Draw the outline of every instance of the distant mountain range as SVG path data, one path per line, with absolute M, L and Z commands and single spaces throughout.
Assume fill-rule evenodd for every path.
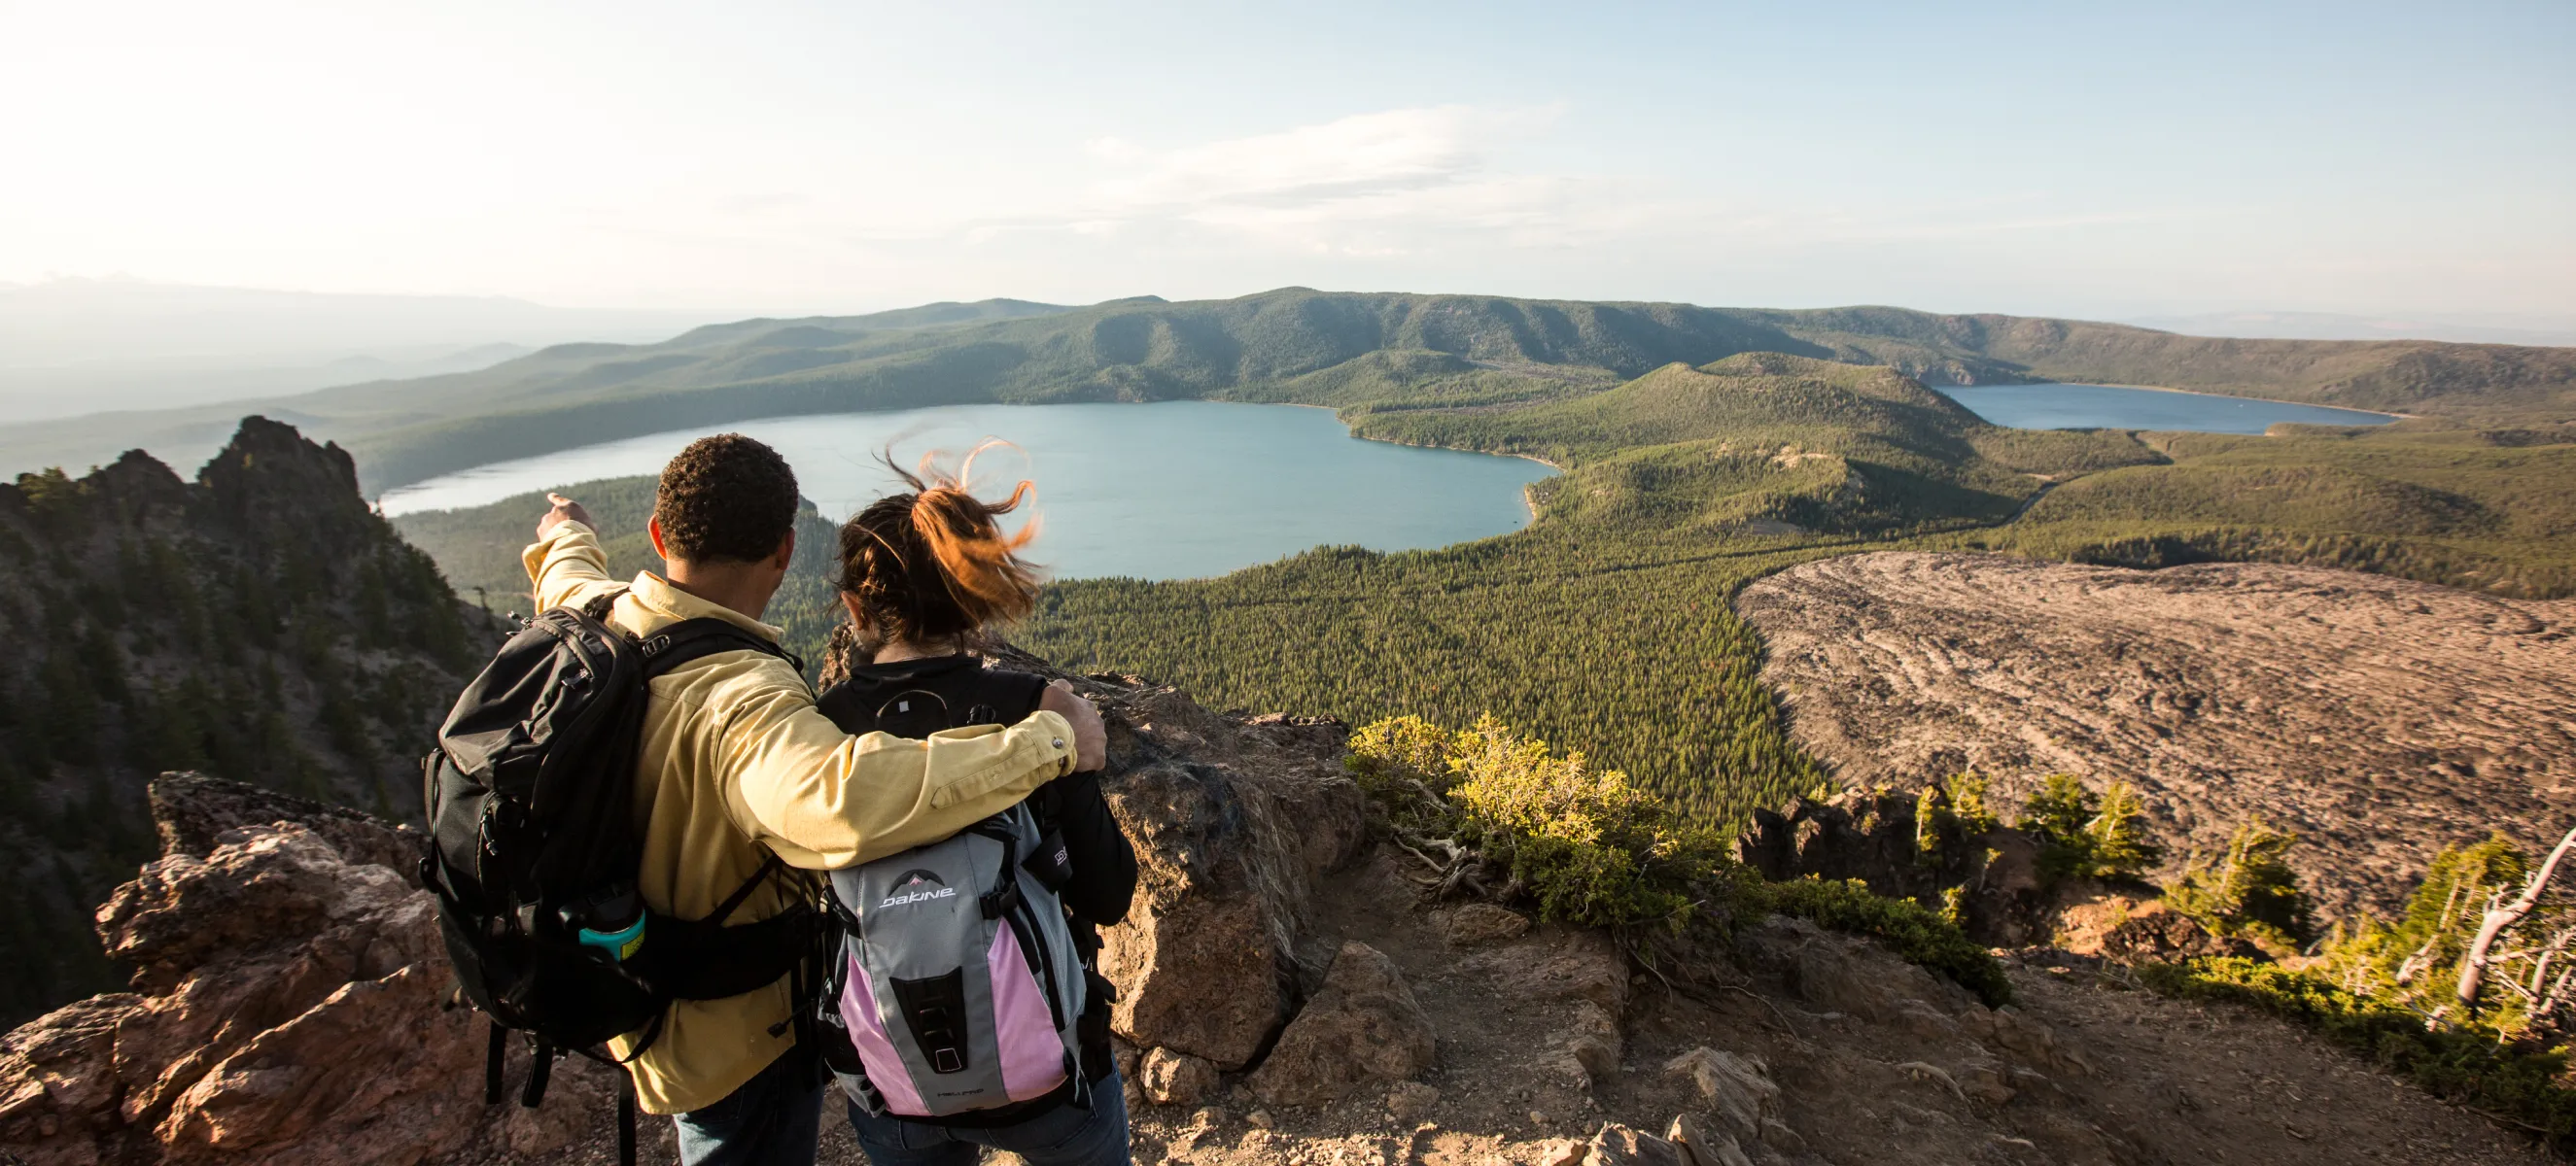
M 2138 317 L 2124 321 L 2139 326 L 2194 335 L 2216 337 L 2345 340 L 2405 339 L 2543 346 L 2576 346 L 2576 317 L 2532 314 L 2409 314 L 2373 316 L 2333 313 L 2241 310 L 2180 315 Z
M 479 369 L 550 343 L 579 339 L 655 341 L 730 313 L 565 309 L 510 298 L 312 293 L 111 279 L 56 279 L 35 285 L 0 285 L 0 423 L 127 409 L 168 408 L 244 398 L 271 397 L 366 380 L 415 377 Z
M 0 471 L 103 461 L 136 444 L 179 463 L 219 442 L 242 412 L 257 410 L 349 447 L 370 494 L 461 468 L 636 435 L 757 418 L 947 404 L 1208 398 L 1321 404 L 1359 413 L 1532 402 L 1582 396 L 1675 362 L 1697 366 L 1745 352 L 1774 352 L 1857 365 L 1886 365 L 1933 384 L 2066 381 L 2146 385 L 2505 423 L 2576 418 L 2576 350 L 2399 340 L 2376 342 L 2202 338 L 2107 323 L 1994 315 L 1940 315 L 1887 307 L 1781 310 L 1380 293 L 1330 293 L 1292 287 L 1229 300 L 1170 303 L 1151 296 L 1076 308 L 1008 300 L 934 305 L 862 316 L 751 320 L 701 327 L 655 344 L 560 344 L 478 371 L 348 386 L 254 402 L 16 427 L 0 438 Z

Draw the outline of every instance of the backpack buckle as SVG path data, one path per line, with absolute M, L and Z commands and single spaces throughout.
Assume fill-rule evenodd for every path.
M 978 898 L 985 919 L 996 919 L 1004 917 L 1017 908 L 1023 899 L 1017 878 L 1006 878 L 1001 885 Z

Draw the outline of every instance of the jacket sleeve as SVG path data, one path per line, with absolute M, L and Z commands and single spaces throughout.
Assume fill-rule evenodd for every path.
M 568 520 L 552 528 L 544 538 L 522 550 L 522 562 L 533 584 L 536 611 L 587 602 L 602 592 L 620 585 L 606 572 L 607 560 L 595 532 L 585 524 Z
M 1077 918 L 1098 926 L 1111 926 L 1123 920 L 1132 902 L 1138 875 L 1136 853 L 1106 804 L 1097 773 L 1084 772 L 1056 782 L 1056 827 L 1062 832 L 1074 877 L 1061 896 Z
M 739 827 L 795 868 L 830 869 L 854 865 L 942 839 L 1025 798 L 1038 787 L 1071 771 L 1076 762 L 1072 731 L 1063 717 L 1043 710 L 1008 728 L 986 726 L 943 731 L 921 741 L 877 733 L 850 737 L 817 711 L 800 678 L 782 661 L 745 654 L 746 670 L 766 678 L 709 705 L 730 710 L 711 744 L 717 755 L 708 760 L 722 779 L 729 813 Z

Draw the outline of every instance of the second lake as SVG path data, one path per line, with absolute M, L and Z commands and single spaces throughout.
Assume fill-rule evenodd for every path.
M 2398 419 L 2387 414 L 2266 400 L 2157 389 L 2068 383 L 1933 387 L 1992 424 L 2027 429 L 2094 428 L 2260 434 L 2273 424 L 2284 422 L 2346 426 L 2383 425 Z
M 1029 553 L 1059 578 L 1118 576 L 1161 579 L 1214 576 L 1330 543 L 1388 550 L 1428 548 L 1509 533 L 1530 521 L 1523 488 L 1555 471 L 1530 460 L 1355 440 L 1329 409 L 1205 402 L 1147 404 L 985 405 L 770 419 L 640 437 L 465 470 L 387 492 L 379 501 L 387 514 L 481 506 L 523 493 L 608 477 L 654 474 L 687 443 L 708 432 L 739 431 L 777 448 L 797 472 L 802 493 L 837 521 L 897 485 L 874 456 L 890 444 L 907 470 L 930 450 L 946 451 L 948 466 L 984 437 L 1002 438 L 1018 448 L 990 450 L 976 461 L 973 483 L 982 497 L 1000 498 L 1022 477 L 1032 480 L 1042 532 Z

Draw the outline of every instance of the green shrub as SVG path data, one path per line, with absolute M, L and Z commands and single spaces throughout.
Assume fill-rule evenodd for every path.
M 1999 965 L 1944 913 L 1911 901 L 1874 896 L 1860 881 L 1767 883 L 1729 857 L 1718 834 L 1686 821 L 1614 770 L 1593 770 L 1579 753 L 1560 755 L 1488 716 L 1464 731 L 1450 731 L 1413 716 L 1368 723 L 1352 735 L 1345 765 L 1382 814 L 1396 841 L 1428 860 L 1455 847 L 1509 875 L 1501 893 L 1532 899 L 1543 919 L 1679 935 L 1697 922 L 1729 927 L 1775 912 L 1811 919 L 1823 926 L 1878 937 L 1905 958 L 1950 976 L 1993 1005 L 2008 1001 L 2010 988 Z
M 1916 814 L 1917 863 L 1926 866 L 1937 866 L 1953 846 L 1988 831 L 1998 823 L 1986 804 L 1990 783 L 1986 776 L 1970 772 L 1929 783 L 1917 799 Z
M 2223 856 L 2213 862 L 2191 861 L 2181 879 L 2164 889 L 2167 904 L 2205 924 L 2214 934 L 2244 937 L 2279 948 L 2295 949 L 2314 935 L 2312 908 L 2285 859 L 2297 835 L 2270 828 L 2258 814 L 2238 825 Z
M 2257 1008 L 2313 1030 L 2442 1097 L 2493 1113 L 2540 1132 L 2563 1149 L 2576 1131 L 2576 1092 L 2562 1084 L 2569 1067 L 2566 1048 L 2541 1049 L 2498 1042 L 2490 1033 L 2459 1027 L 2428 1030 L 2420 1016 L 2343 988 L 2319 976 L 2260 961 L 2230 957 L 2140 967 L 2140 981 L 2153 991 L 2187 999 L 2227 1001 Z
M 1420 848 L 1444 842 L 1464 847 L 1507 872 L 1511 884 L 1534 900 L 1542 917 L 1590 925 L 1684 927 L 1700 888 L 1726 861 L 1715 833 L 1686 823 L 1615 770 L 1594 770 L 1580 754 L 1557 755 L 1542 741 L 1524 737 L 1488 715 L 1466 730 L 1449 732 L 1412 716 L 1376 722 L 1353 734 L 1347 767 L 1386 814 L 1401 843 Z
M 2143 801 L 2126 783 L 2112 783 L 2098 798 L 2072 774 L 2051 774 L 2025 805 L 2016 827 L 2034 836 L 2040 844 L 2039 866 L 2043 877 L 2053 880 L 2069 878 L 2135 879 L 2160 858 L 2160 851 L 2148 838 Z
M 1907 960 L 1950 977 L 1992 1007 L 2012 1002 L 2011 986 L 2001 966 L 1984 947 L 1971 939 L 1941 912 L 1909 900 L 1876 895 L 1860 880 L 1827 881 L 1813 877 L 1755 884 L 1754 901 L 1765 910 L 1807 919 L 1827 928 L 1879 938 Z

